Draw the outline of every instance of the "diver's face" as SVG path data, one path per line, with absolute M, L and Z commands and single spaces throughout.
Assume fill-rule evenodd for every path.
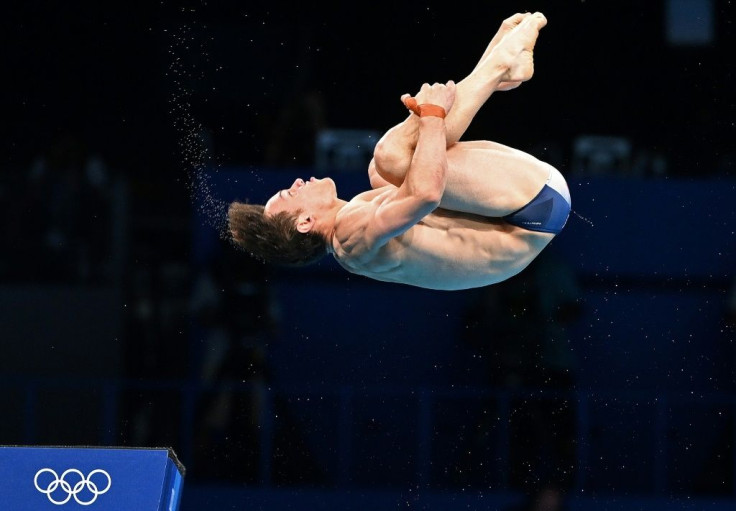
M 291 187 L 279 191 L 269 199 L 265 206 L 264 213 L 269 217 L 281 212 L 295 213 L 299 211 L 310 213 L 332 205 L 337 196 L 335 182 L 331 178 L 318 179 L 311 177 L 307 182 L 302 179 L 296 179 Z

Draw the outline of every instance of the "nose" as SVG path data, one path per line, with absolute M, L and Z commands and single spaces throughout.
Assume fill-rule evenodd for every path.
M 292 186 L 292 188 L 296 187 L 297 188 L 303 187 L 305 183 L 303 179 L 299 178 L 297 179 L 296 179 Z

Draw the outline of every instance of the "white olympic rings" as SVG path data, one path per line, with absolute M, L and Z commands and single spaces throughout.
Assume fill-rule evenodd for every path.
M 96 501 L 98 496 L 104 494 L 110 489 L 112 482 L 110 475 L 105 470 L 97 469 L 92 471 L 85 477 L 83 473 L 76 469 L 68 469 L 60 476 L 53 470 L 49 468 L 43 468 L 38 471 L 34 478 L 34 484 L 37 490 L 47 496 L 50 502 L 56 505 L 63 505 L 69 502 L 73 496 L 77 503 L 83 506 L 90 505 Z M 104 489 L 100 490 L 91 478 L 96 474 L 102 474 L 102 477 L 107 478 L 107 484 Z M 44 473 L 50 473 L 54 479 L 44 488 L 40 487 L 38 482 L 39 476 Z M 51 495 L 60 488 L 68 495 L 62 500 L 57 500 Z M 87 500 L 82 500 L 77 495 L 86 488 L 92 495 L 91 499 Z M 64 479 L 70 474 L 74 474 L 78 476 L 80 480 L 72 485 Z

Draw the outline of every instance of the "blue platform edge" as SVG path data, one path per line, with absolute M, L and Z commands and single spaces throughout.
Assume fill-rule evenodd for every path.
M 80 509 L 114 511 L 179 511 L 185 471 L 172 449 L 166 448 L 75 447 L 61 446 L 0 446 L 0 499 L 3 503 L 3 509 L 11 509 L 15 511 L 72 510 Z

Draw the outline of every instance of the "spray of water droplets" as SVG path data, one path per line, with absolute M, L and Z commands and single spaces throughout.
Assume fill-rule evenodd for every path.
M 588 224 L 589 224 L 590 227 L 594 227 L 594 223 L 589 219 L 583 216 L 576 211 L 575 210 L 571 210 L 576 216 Z
M 180 152 L 180 163 L 187 176 L 187 184 L 191 199 L 197 210 L 198 215 L 204 222 L 217 230 L 222 238 L 226 236 L 226 215 L 228 204 L 215 196 L 212 191 L 211 176 L 219 167 L 209 148 L 207 132 L 204 126 L 194 118 L 192 111 L 192 103 L 195 84 L 207 79 L 207 73 L 204 65 L 210 62 L 206 41 L 196 37 L 193 28 L 200 28 L 196 22 L 190 22 L 172 30 L 170 37 L 169 54 L 171 62 L 166 73 L 172 86 L 172 91 L 169 97 L 169 112 L 178 135 L 178 145 Z M 190 59 L 196 51 L 197 60 Z

